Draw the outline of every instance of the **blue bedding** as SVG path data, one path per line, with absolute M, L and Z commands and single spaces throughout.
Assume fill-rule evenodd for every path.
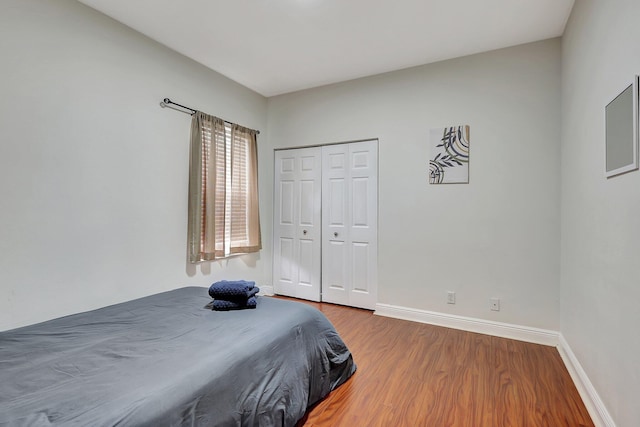
M 250 308 L 248 309 L 257 308 L 257 297 L 253 296 L 252 297 L 238 300 L 230 300 L 218 299 L 214 300 L 211 304 L 213 310 L 236 310 Z
M 213 298 L 238 297 L 244 297 L 248 298 L 256 294 L 260 290 L 255 286 L 255 282 L 242 280 L 236 281 L 228 281 L 225 280 L 216 282 L 209 287 L 209 295 Z
M 87 312 L 0 333 L 0 426 L 294 426 L 307 409 L 349 378 L 356 370 L 351 354 L 326 317 L 316 309 L 305 304 L 259 296 L 256 309 L 218 312 L 204 307 L 211 301 L 206 288 L 187 287 Z

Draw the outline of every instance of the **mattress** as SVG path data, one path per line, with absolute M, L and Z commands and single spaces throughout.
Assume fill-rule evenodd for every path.
M 206 288 L 187 287 L 95 310 L 0 333 L 0 426 L 294 426 L 307 409 L 349 378 L 356 370 L 351 353 L 326 317 L 313 307 L 302 303 L 259 296 L 257 309 L 222 312 L 213 311 L 204 307 L 211 301 Z

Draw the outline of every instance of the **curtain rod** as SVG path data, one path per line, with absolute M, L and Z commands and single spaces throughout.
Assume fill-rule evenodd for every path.
M 182 108 L 190 111 L 191 112 L 181 111 L 183 112 L 191 115 L 196 114 L 197 110 L 191 108 L 177 103 L 172 101 L 168 98 L 164 98 L 162 102 L 160 102 L 160 107 L 164 108 L 170 105 L 175 105 Z M 233 124 L 235 123 L 222 119 L 225 123 L 229 124 Z M 256 134 L 260 134 L 260 130 L 255 130 Z

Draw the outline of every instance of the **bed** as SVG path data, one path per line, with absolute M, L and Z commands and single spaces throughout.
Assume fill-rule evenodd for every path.
M 356 369 L 350 352 L 326 317 L 316 309 L 303 303 L 260 296 L 257 309 L 221 312 L 204 308 L 211 301 L 206 288 L 186 287 L 95 310 L 0 333 L 0 426 L 292 426 L 303 417 L 307 409 L 348 379 Z

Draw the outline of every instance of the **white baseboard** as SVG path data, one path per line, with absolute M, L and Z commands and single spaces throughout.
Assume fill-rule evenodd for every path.
M 257 294 L 259 295 L 272 296 L 276 293 L 274 293 L 274 289 L 272 285 L 260 285 L 260 292 Z
M 594 424 L 598 427 L 617 427 L 598 394 L 563 335 L 560 332 L 559 339 L 558 350 L 574 382 L 591 417 Z
M 559 333 L 555 331 L 541 329 L 486 320 L 461 316 L 403 307 L 386 304 L 376 304 L 375 314 L 383 316 L 419 322 L 456 329 L 513 339 L 528 342 L 552 346 L 557 346 Z

